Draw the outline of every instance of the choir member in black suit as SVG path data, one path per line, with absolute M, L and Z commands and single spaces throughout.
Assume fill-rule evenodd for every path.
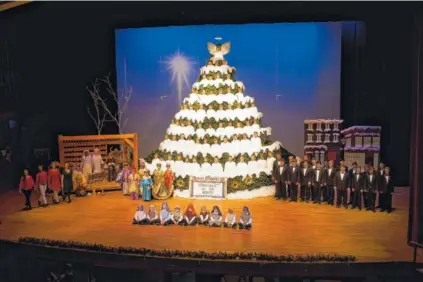
M 311 167 L 314 171 L 316 168 L 316 166 L 317 162 L 315 158 L 312 158 L 311 163 Z
M 321 204 L 322 196 L 322 189 L 324 182 L 325 184 L 325 178 L 324 180 L 325 174 L 324 169 L 321 165 L 320 161 L 316 161 L 316 167 L 314 170 L 313 175 L 313 179 L 312 183 L 313 189 L 314 203 Z
M 329 205 L 334 205 L 334 191 L 335 181 L 336 169 L 335 169 L 333 160 L 330 160 L 328 163 L 328 168 L 326 171 L 325 180 L 326 180 L 325 184 L 326 188 L 326 197 L 328 198 L 324 199 L 328 202 Z
M 381 162 L 378 169 L 375 168 L 375 173 L 377 176 L 377 182 L 378 188 L 381 184 L 381 180 L 382 180 L 385 173 L 384 167 L 385 169 L 385 164 L 382 162 Z M 378 199 L 376 209 L 380 208 L 381 204 L 380 206 L 381 199 L 380 201 L 380 193 L 379 188 L 376 193 L 376 199 Z
M 336 202 L 336 206 L 339 208 L 341 205 L 341 202 L 346 209 L 348 208 L 347 201 L 347 190 L 349 187 L 350 182 L 348 174 L 346 170 L 346 167 L 342 165 L 341 167 L 340 165 L 340 171 L 336 173 L 335 180 L 335 188 L 337 196 Z
M 391 178 L 390 167 L 386 166 L 385 168 L 384 166 L 384 174 L 381 179 L 379 183 L 380 183 L 380 186 L 378 187 L 380 195 L 379 201 L 380 203 L 381 212 L 387 211 L 385 212 L 391 213 L 392 211 L 392 194 L 394 191 L 394 185 Z
M 287 187 L 289 178 L 288 171 L 287 167 L 285 163 L 285 160 L 281 158 L 280 157 L 278 161 L 273 168 L 272 175 L 276 187 L 275 192 L 275 197 L 278 201 L 281 197 L 283 200 L 287 200 L 288 194 Z
M 338 168 L 338 171 L 340 171 L 340 169 L 343 165 L 345 167 L 345 171 L 348 172 L 349 171 L 347 166 L 345 164 L 344 160 L 340 160 L 340 164 Z
M 357 172 L 357 163 L 355 162 L 352 163 L 352 168 L 348 171 L 349 175 L 350 183 L 354 178 L 354 177 Z M 349 193 L 348 200 L 349 200 L 348 205 L 352 205 L 353 199 L 355 196 L 353 191 L 349 190 L 348 193 Z M 349 186 L 350 188 L 352 187 L 352 183 L 351 182 Z
M 300 169 L 297 164 L 295 158 L 293 161 L 292 159 L 290 166 L 288 170 L 288 178 L 290 190 L 290 201 L 297 201 L 297 196 L 299 181 L 299 177 Z
M 304 201 L 309 202 L 310 199 L 311 201 L 311 188 L 313 177 L 313 171 L 309 166 L 307 161 L 303 161 L 303 167 L 301 168 L 300 175 L 301 196 L 301 201 Z
M 378 178 L 372 166 L 369 166 L 369 169 L 367 175 L 366 173 L 365 182 L 365 187 L 364 191 L 365 195 L 365 202 L 366 210 L 371 210 L 375 213 L 375 206 L 376 194 L 378 183 Z
M 362 203 L 364 184 L 364 180 L 365 180 L 363 175 L 361 172 L 361 167 L 356 167 L 356 170 L 354 174 L 351 174 L 350 180 L 352 208 L 353 209 L 358 208 L 360 211 L 362 208 Z

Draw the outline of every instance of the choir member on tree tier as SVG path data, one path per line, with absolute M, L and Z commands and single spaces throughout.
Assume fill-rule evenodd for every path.
M 340 171 L 336 173 L 335 180 L 335 191 L 337 196 L 336 197 L 336 206 L 339 208 L 342 204 L 346 210 L 348 208 L 347 201 L 347 193 L 350 183 L 347 171 L 346 172 L 346 167 L 342 165 L 340 168 Z
M 365 178 L 365 202 L 366 210 L 372 210 L 374 213 L 375 211 L 376 192 L 378 188 L 378 178 L 372 166 L 370 166 L 367 174 Z
M 335 199 L 335 182 L 336 170 L 334 166 L 333 160 L 328 161 L 328 168 L 326 171 L 325 179 L 326 181 L 325 185 L 326 187 L 326 197 L 328 197 L 324 200 L 330 205 L 334 205 Z
M 381 212 L 385 212 L 391 213 L 392 211 L 392 194 L 394 191 L 394 185 L 391 178 L 390 167 L 386 166 L 384 168 L 384 174 L 381 179 L 379 188 L 380 194 L 380 198 L 379 200 L 380 204 Z
M 290 201 L 297 201 L 298 185 L 299 181 L 299 177 L 300 169 L 297 164 L 295 159 L 292 159 L 288 171 L 288 179 L 290 191 Z
M 363 191 L 364 193 L 364 184 L 365 178 L 361 172 L 361 167 L 356 167 L 356 170 L 354 174 L 351 174 L 350 181 L 351 193 L 352 209 L 358 208 L 360 211 L 362 208 L 363 203 L 362 199 L 364 198 Z
M 23 174 L 20 180 L 19 187 L 19 192 L 24 194 L 25 198 L 25 206 L 23 210 L 32 210 L 30 198 L 35 185 L 33 178 L 29 174 L 29 173 L 28 169 L 24 169 Z
M 44 170 L 44 169 L 43 165 L 39 165 L 38 168 L 39 171 L 36 176 L 36 182 L 35 186 L 40 192 L 40 196 L 38 200 L 38 206 L 41 207 L 41 206 L 45 207 L 47 206 L 46 193 L 48 177 L 47 173 Z
M 311 186 L 313 178 L 313 173 L 312 169 L 308 166 L 308 161 L 304 161 L 303 163 L 303 167 L 300 172 L 300 177 L 299 181 L 301 186 L 301 201 L 304 201 L 309 202 L 311 199 Z
M 313 189 L 314 203 L 321 204 L 322 198 L 323 197 L 322 193 L 322 189 L 323 185 L 325 182 L 325 177 L 324 168 L 322 168 L 321 163 L 322 162 L 318 161 L 317 160 L 313 175 L 313 180 L 312 185 Z

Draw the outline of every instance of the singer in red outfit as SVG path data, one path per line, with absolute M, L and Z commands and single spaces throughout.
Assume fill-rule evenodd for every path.
M 47 202 L 45 194 L 46 193 L 48 178 L 47 172 L 44 171 L 44 169 L 43 165 L 39 165 L 38 170 L 39 168 L 39 171 L 36 176 L 36 182 L 35 186 L 40 192 L 40 196 L 38 200 L 38 206 L 47 206 Z
M 24 210 L 30 210 L 32 209 L 30 199 L 30 197 L 35 185 L 33 178 L 29 174 L 28 170 L 26 169 L 24 169 L 24 171 L 23 175 L 20 180 L 19 188 L 19 192 L 24 194 L 25 196 L 25 206 Z
M 56 162 L 52 162 L 51 167 L 51 168 L 48 172 L 48 184 L 49 188 L 53 191 L 53 204 L 57 204 L 59 203 L 58 194 L 61 189 L 62 184 L 61 183 L 61 175 L 60 171 L 57 167 L 57 166 Z

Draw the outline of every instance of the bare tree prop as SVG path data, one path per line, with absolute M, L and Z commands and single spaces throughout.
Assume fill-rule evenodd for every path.
M 97 134 L 100 135 L 105 124 L 108 120 L 106 119 L 108 114 L 108 113 L 104 108 L 105 102 L 103 98 L 101 97 L 99 89 L 99 81 L 97 78 L 92 84 L 91 88 L 87 86 L 86 88 L 91 97 L 93 101 L 94 109 L 94 113 L 92 113 L 92 111 L 88 106 L 87 109 L 88 113 L 95 124 L 97 130 Z
M 120 135 L 122 133 L 127 123 L 128 119 L 123 120 L 123 116 L 128 108 L 130 99 L 132 95 L 132 87 L 129 87 L 129 89 L 125 88 L 122 93 L 117 93 L 119 92 L 113 89 L 112 83 L 110 79 L 110 74 L 100 81 L 106 84 L 107 91 L 116 105 L 116 111 L 113 113 L 109 108 L 107 104 L 105 99 L 98 100 L 101 102 L 104 109 L 110 117 L 112 122 L 113 120 L 118 127 Z

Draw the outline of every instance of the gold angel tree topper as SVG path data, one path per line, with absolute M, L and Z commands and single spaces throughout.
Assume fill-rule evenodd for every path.
M 232 43 L 228 42 L 223 44 L 216 44 L 208 42 L 207 45 L 209 53 L 212 55 L 212 60 L 222 60 L 224 59 L 224 55 L 228 54 L 230 52 L 231 44 Z

